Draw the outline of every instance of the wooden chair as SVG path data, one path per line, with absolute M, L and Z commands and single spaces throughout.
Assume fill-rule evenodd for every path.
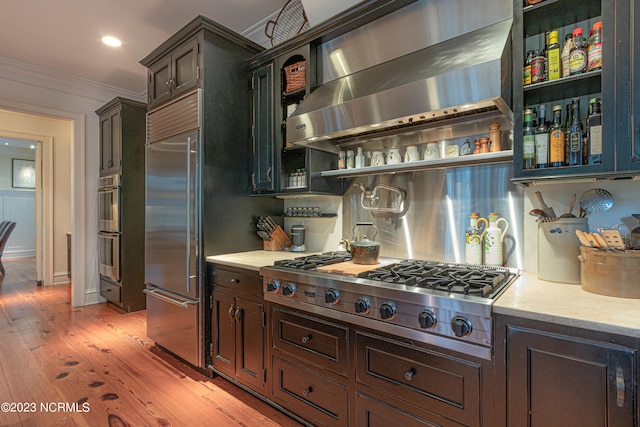
M 16 222 L 4 221 L 0 226 L 0 272 L 4 277 L 5 273 L 5 269 L 1 262 L 2 255 L 8 239 L 16 225 Z

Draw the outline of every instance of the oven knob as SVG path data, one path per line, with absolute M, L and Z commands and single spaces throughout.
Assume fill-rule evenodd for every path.
M 291 296 L 295 293 L 296 287 L 295 283 L 291 282 L 290 282 L 283 286 L 283 287 L 282 291 L 284 296 Z
M 428 310 L 423 310 L 419 315 L 419 319 L 418 317 L 419 323 L 421 328 L 425 329 L 429 329 L 435 327 L 437 320 L 435 315 L 432 311 Z
M 396 310 L 394 303 L 390 302 L 385 302 L 381 304 L 380 309 L 380 314 L 382 319 L 392 319 L 394 316 L 395 318 Z
M 272 279 L 274 280 L 270 280 L 267 284 L 267 291 L 270 292 L 277 292 L 280 287 L 280 281 L 276 279 Z
M 370 306 L 369 301 L 363 298 L 358 298 L 355 302 L 355 312 L 358 313 L 366 313 L 370 310 Z
M 334 289 L 330 289 L 326 291 L 325 292 L 325 302 L 328 303 L 333 304 L 337 304 L 339 300 L 340 296 L 339 291 Z
M 452 319 L 451 324 L 452 329 L 456 337 L 462 337 L 469 336 L 472 331 L 472 325 L 470 321 L 462 316 L 457 316 Z

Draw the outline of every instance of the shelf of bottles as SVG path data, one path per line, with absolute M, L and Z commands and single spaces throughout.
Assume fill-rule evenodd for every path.
M 603 104 L 611 100 L 603 99 L 602 79 L 603 67 L 603 33 L 608 30 L 603 24 L 600 1 L 588 0 L 578 2 L 574 0 L 545 0 L 529 6 L 524 0 L 523 21 L 522 121 L 522 156 L 514 161 L 519 162 L 520 178 L 562 175 L 577 175 L 597 174 L 602 171 L 603 144 L 602 140 Z

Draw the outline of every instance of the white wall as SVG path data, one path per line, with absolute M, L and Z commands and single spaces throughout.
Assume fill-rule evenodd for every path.
M 56 155 L 54 162 L 62 162 L 61 166 L 54 165 L 54 170 L 65 168 L 71 172 L 66 191 L 54 196 L 54 205 L 71 205 L 69 213 L 73 225 L 72 230 L 73 263 L 72 304 L 78 306 L 102 301 L 99 292 L 97 265 L 97 213 L 96 208 L 99 153 L 99 121 L 94 111 L 117 96 L 146 102 L 145 94 L 136 94 L 28 66 L 8 59 L 0 58 L 0 109 L 44 118 L 67 120 L 70 130 L 69 150 L 66 159 Z M 26 119 L 22 132 L 29 133 L 30 121 Z M 66 236 L 59 247 L 66 253 Z

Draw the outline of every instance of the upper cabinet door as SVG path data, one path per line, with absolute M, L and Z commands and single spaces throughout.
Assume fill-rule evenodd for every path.
M 158 105 L 167 101 L 171 98 L 171 57 L 168 56 L 149 67 L 148 76 L 148 96 L 149 104 Z
M 192 40 L 185 45 L 175 50 L 171 57 L 172 79 L 172 97 L 176 97 L 198 86 L 198 59 L 199 41 L 197 38 Z
M 199 86 L 199 59 L 200 37 L 195 37 L 169 53 L 148 67 L 148 98 L 150 107 L 156 107 L 189 91 Z
M 121 108 L 118 107 L 110 111 L 100 117 L 100 175 L 102 176 L 119 172 L 121 165 L 122 153 L 121 128 Z
M 276 150 L 275 145 L 275 129 L 273 79 L 273 64 L 269 64 L 255 71 L 252 79 L 253 85 L 253 124 L 252 128 L 253 138 L 253 158 L 252 191 L 257 193 L 275 191 Z
M 616 79 L 616 94 L 624 103 L 625 108 L 616 115 L 619 121 L 617 141 L 621 144 L 617 161 L 621 170 L 634 171 L 640 170 L 640 72 L 640 31 L 635 24 L 640 18 L 640 0 L 634 0 L 629 2 L 621 2 L 619 7 L 616 41 L 621 52 L 616 59 L 620 69 L 625 78 Z

